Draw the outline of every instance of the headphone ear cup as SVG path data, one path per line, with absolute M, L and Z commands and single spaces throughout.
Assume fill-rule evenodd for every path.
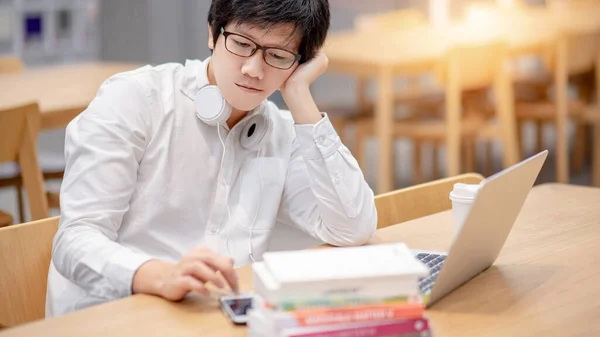
M 232 109 L 228 102 L 225 100 L 217 86 L 209 85 L 200 89 L 194 101 L 196 110 L 197 117 L 206 124 L 213 126 L 219 125 L 225 122 L 230 117 Z
M 270 120 L 263 112 L 255 115 L 250 118 L 246 123 L 240 135 L 240 143 L 243 148 L 249 151 L 253 151 L 259 149 L 265 138 L 267 138 L 268 134 L 271 130 Z

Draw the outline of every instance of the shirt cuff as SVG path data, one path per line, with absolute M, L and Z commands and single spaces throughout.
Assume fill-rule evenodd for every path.
M 122 298 L 132 295 L 132 287 L 134 275 L 141 265 L 152 259 L 150 256 L 132 251 L 124 247 L 111 256 L 106 267 L 106 275 L 109 276 L 115 293 L 113 295 L 117 298 Z
M 341 141 L 326 113 L 322 113 L 323 118 L 315 124 L 309 124 L 295 125 L 296 136 L 299 142 L 300 148 L 304 158 L 308 160 L 324 158 L 330 155 L 339 149 Z

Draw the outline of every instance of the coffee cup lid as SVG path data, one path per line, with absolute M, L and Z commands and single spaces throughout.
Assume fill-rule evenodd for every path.
M 482 185 L 476 184 L 472 184 L 456 183 L 453 189 L 450 193 L 450 198 L 461 199 L 474 199 L 477 194 L 481 186 Z

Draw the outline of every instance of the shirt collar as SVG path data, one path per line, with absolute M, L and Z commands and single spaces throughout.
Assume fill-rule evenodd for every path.
M 191 100 L 195 100 L 196 94 L 198 93 L 199 89 L 209 84 L 207 72 L 208 63 L 209 65 L 210 56 L 203 61 L 199 60 L 186 60 L 183 70 L 181 88 L 181 92 Z

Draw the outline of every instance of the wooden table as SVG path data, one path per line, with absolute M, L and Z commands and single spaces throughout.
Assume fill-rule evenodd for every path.
M 377 95 L 375 105 L 375 131 L 378 142 L 378 168 L 376 193 L 384 193 L 394 189 L 392 160 L 394 95 L 393 84 L 394 78 L 432 72 L 450 46 L 456 43 L 478 41 L 505 40 L 513 56 L 534 54 L 544 57 L 553 50 L 557 37 L 564 32 L 587 32 L 600 29 L 600 6 L 596 6 L 592 10 L 584 11 L 567 10 L 551 11 L 544 9 L 513 10 L 492 14 L 496 17 L 476 14 L 469 20 L 454 22 L 447 27 L 436 27 L 429 24 L 424 24 L 398 30 L 371 32 L 362 32 L 352 31 L 329 34 L 324 50 L 329 59 L 329 71 L 351 75 L 359 79 L 358 106 L 364 105 L 364 99 L 361 92 L 365 87 L 365 78 L 374 78 L 377 84 Z M 448 172 L 449 176 L 460 172 Z
M 27 102 L 33 101 L 38 102 L 42 116 L 42 129 L 65 127 L 70 121 L 87 107 L 96 94 L 103 81 L 117 73 L 134 69 L 140 66 L 136 64 L 101 62 L 87 63 L 31 68 L 21 73 L 0 75 L 0 109 L 12 107 Z
M 596 321 L 600 315 L 600 206 L 600 189 L 547 183 L 533 188 L 498 259 L 492 267 L 447 296 L 426 312 L 436 337 L 457 336 L 497 337 L 516 336 L 600 336 L 600 324 Z M 234 327 L 224 316 L 215 300 L 192 298 L 179 303 L 171 303 L 156 297 L 138 295 L 86 309 L 49 320 L 31 323 L 0 333 L 0 337 L 36 337 L 125 336 L 129 337 L 172 336 L 234 337 L 247 335 L 246 327 Z M 443 212 L 431 216 L 379 230 L 369 243 L 405 242 L 412 248 L 443 250 L 449 249 L 453 232 L 451 212 Z M 251 289 L 251 268 L 247 266 L 238 270 L 243 291 Z

